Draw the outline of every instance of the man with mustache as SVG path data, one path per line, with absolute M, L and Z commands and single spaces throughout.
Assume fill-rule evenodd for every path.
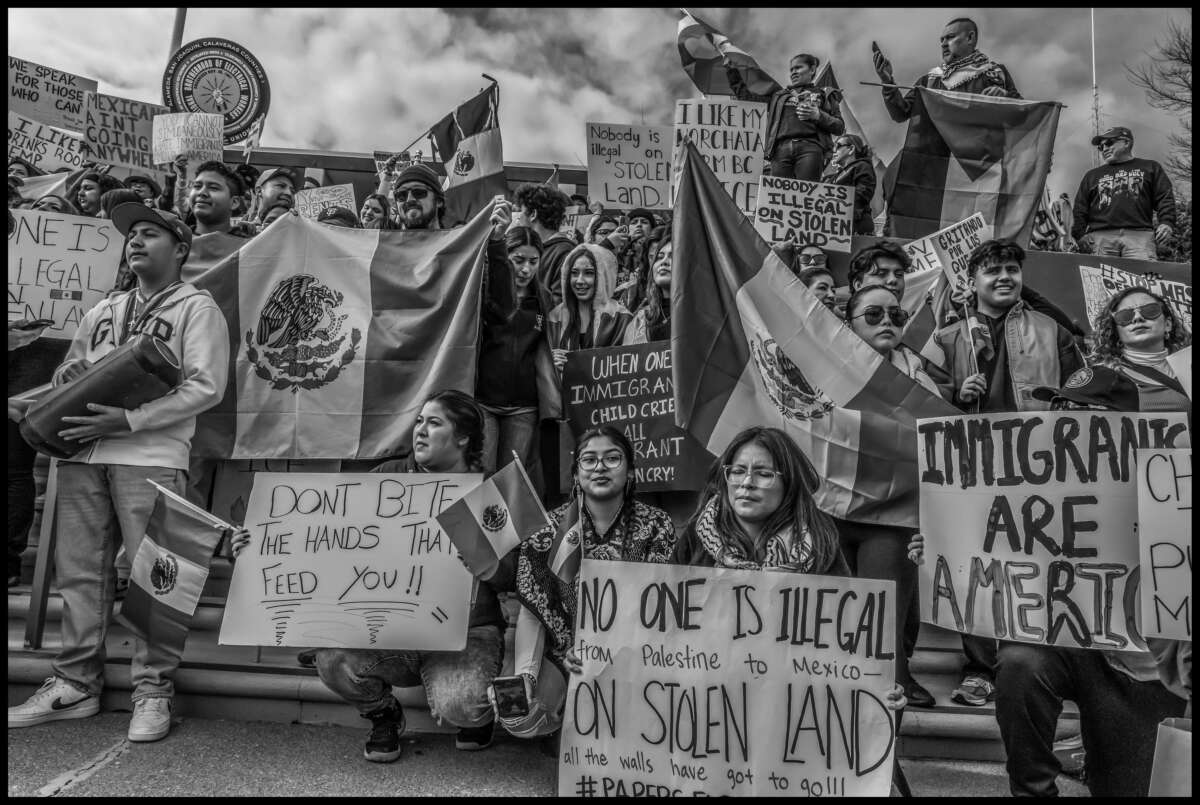
M 1021 99 L 1020 95 L 1007 69 L 977 50 L 978 40 L 978 27 L 973 20 L 963 17 L 949 21 L 939 39 L 943 64 L 935 67 L 914 82 L 915 86 L 903 95 L 896 86 L 891 63 L 873 41 L 873 63 L 880 81 L 887 85 L 882 90 L 885 105 L 894 122 L 903 122 L 921 111 L 916 106 L 918 97 L 916 87 Z
M 442 223 L 445 207 L 444 195 L 441 179 L 435 171 L 423 163 L 417 162 L 406 166 L 397 176 L 394 184 L 393 197 L 399 213 L 401 228 L 407 230 L 439 230 L 443 228 Z

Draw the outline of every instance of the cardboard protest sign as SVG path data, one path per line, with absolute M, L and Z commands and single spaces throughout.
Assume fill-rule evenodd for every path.
M 672 141 L 671 127 L 587 122 L 586 128 L 588 146 L 587 161 L 589 194 L 607 209 L 627 210 L 639 207 L 654 210 L 667 209 L 670 205 L 671 163 L 668 148 Z
M 780 177 L 762 176 L 758 187 L 757 206 L 754 218 L 756 231 L 770 244 L 775 245 L 786 241 L 807 242 L 828 251 L 849 252 L 852 233 L 853 187 Z
M 83 160 L 83 142 L 80 138 L 42 123 L 10 110 L 8 114 L 8 156 L 24 159 L 43 171 L 49 173 L 64 167 L 73 170 L 81 168 Z
M 571 234 L 578 230 L 585 235 L 588 226 L 595 215 L 589 213 L 588 208 L 578 205 L 572 205 L 567 207 L 561 224 L 558 231 L 565 234 Z
M 224 116 L 220 114 L 183 112 L 158 115 L 152 119 L 152 159 L 156 165 L 169 165 L 180 155 L 197 164 L 209 161 L 222 161 L 224 149 Z
M 1177 379 L 1183 387 L 1190 400 L 1192 396 L 1192 366 L 1191 359 L 1192 347 L 1190 346 L 1177 351 L 1167 357 L 1167 361 Z
M 565 412 L 575 437 L 600 424 L 609 424 L 621 430 L 632 442 L 636 457 L 636 480 L 639 491 L 702 490 L 708 468 L 713 458 L 693 436 L 675 424 L 670 344 L 666 340 L 644 344 L 569 352 L 563 371 L 563 396 Z
M 583 674 L 570 674 L 561 738 L 558 785 L 559 796 L 887 796 L 891 786 L 895 719 L 883 702 L 895 676 L 895 582 L 889 581 L 584 559 L 581 568 L 574 653 L 583 660 Z
M 84 129 L 84 113 L 85 93 L 97 91 L 97 81 L 57 69 L 13 57 L 9 55 L 8 110 L 47 125 L 78 132 Z
M 155 166 L 152 154 L 153 132 L 153 117 L 169 112 L 166 107 L 94 92 L 87 92 L 84 110 L 84 140 L 90 159 L 103 164 L 119 165 L 144 170 L 152 170 Z
M 299 191 L 295 196 L 295 208 L 301 217 L 315 220 L 323 209 L 332 206 L 342 206 L 358 214 L 355 198 L 353 185 L 348 183 L 321 187 L 311 188 Z
M 902 248 L 912 261 L 912 266 L 910 270 L 914 273 L 927 271 L 933 269 L 940 269 L 941 265 L 932 241 L 932 235 L 908 242 Z
M 672 183 L 672 202 L 679 175 L 680 152 L 686 139 L 690 139 L 724 188 L 747 216 L 753 217 L 758 196 L 758 184 L 763 172 L 763 140 L 766 121 L 766 104 L 722 98 L 711 98 L 702 100 L 677 100 L 675 108 Z
M 1116 650 L 1143 650 L 1137 630 L 1138 575 L 1136 453 L 1139 448 L 1181 448 L 1191 445 L 1186 413 L 1108 413 L 1088 412 L 1003 413 L 918 420 L 921 530 L 926 539 L 924 562 L 920 569 L 921 620 L 959 632 L 1030 643 Z
M 1100 262 L 1098 267 L 1080 265 L 1079 269 L 1089 325 L 1093 323 L 1113 294 L 1130 287 L 1141 287 L 1160 295 L 1170 301 L 1190 331 L 1192 324 L 1192 290 L 1191 283 L 1164 278 L 1143 276 Z
M 993 227 L 985 221 L 982 213 L 977 212 L 968 218 L 937 231 L 928 237 L 932 244 L 940 264 L 948 279 L 952 280 L 958 289 L 966 291 L 968 284 L 968 258 L 973 251 L 984 242 L 992 238 Z
M 1182 450 L 1141 450 L 1137 452 L 1138 532 L 1142 573 L 1141 590 L 1141 629 L 1143 636 L 1192 641 L 1192 605 L 1190 596 L 1192 588 L 1192 450 Z
M 84 314 L 114 288 L 124 240 L 109 220 L 34 210 L 10 209 L 14 224 L 8 237 L 8 322 L 49 318 L 55 322 L 44 331 L 48 337 L 69 339 L 73 337 Z
M 253 540 L 237 559 L 219 638 L 220 644 L 438 650 L 460 650 L 465 646 L 472 581 L 435 517 L 480 481 L 480 474 L 261 473 L 255 477 L 244 522 Z

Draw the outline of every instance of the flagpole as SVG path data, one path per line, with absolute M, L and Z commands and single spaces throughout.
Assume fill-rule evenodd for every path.
M 235 530 L 233 526 L 225 522 L 211 513 L 199 507 L 167 488 L 150 479 L 145 479 L 160 492 L 167 496 L 200 518 L 209 521 L 210 525 L 219 530 Z
M 176 8 L 173 31 L 168 60 L 180 49 L 182 42 L 182 37 L 186 19 L 187 7 Z
M 535 489 L 517 452 L 513 449 L 512 453 L 514 460 L 518 467 L 526 483 L 529 485 L 530 489 Z M 541 500 L 535 494 L 534 498 L 538 506 L 539 511 L 547 520 L 549 519 Z
M 1098 137 L 1100 132 L 1099 111 L 1099 100 L 1096 65 L 1095 29 L 1094 14 L 1094 8 L 1090 8 L 1090 15 L 1092 76 L 1093 114 L 1093 137 Z M 1093 168 L 1097 165 L 1099 152 L 1093 148 L 1092 153 Z

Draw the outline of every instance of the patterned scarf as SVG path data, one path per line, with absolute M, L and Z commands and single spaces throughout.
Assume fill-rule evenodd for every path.
M 716 519 L 717 501 L 714 495 L 706 504 L 696 524 L 696 531 L 702 545 L 719 567 L 760 570 L 766 569 L 793 572 L 813 572 L 812 537 L 806 529 L 799 540 L 795 539 L 794 528 L 790 526 L 782 531 L 767 538 L 764 560 L 760 563 L 750 559 L 740 546 L 726 541 L 717 530 Z
M 929 75 L 934 78 L 938 78 L 947 90 L 952 90 L 968 82 L 991 66 L 991 60 L 979 50 L 962 58 L 934 68 L 930 71 Z

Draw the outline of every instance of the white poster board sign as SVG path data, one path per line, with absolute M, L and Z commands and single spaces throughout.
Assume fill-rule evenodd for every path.
M 8 114 L 8 156 L 21 158 L 48 173 L 64 168 L 75 170 L 83 166 L 83 142 L 80 138 L 32 119 L 10 110 Z
M 1158 637 L 1192 641 L 1192 450 L 1182 450 L 1140 450 L 1137 455 L 1138 503 L 1138 532 L 1142 573 L 1141 618 L 1142 634 L 1147 637 Z
M 186 112 L 157 115 L 152 119 L 152 158 L 156 165 L 169 165 L 180 155 L 185 156 L 189 162 L 199 164 L 209 161 L 222 161 L 224 150 L 224 114 Z
M 574 652 L 583 662 L 583 674 L 571 674 L 561 737 L 558 792 L 559 796 L 886 796 L 891 788 L 895 719 L 884 703 L 895 676 L 895 582 L 801 574 L 584 560 L 581 567 Z
M 48 125 L 80 133 L 84 127 L 84 112 L 85 93 L 97 91 L 97 81 L 54 68 L 16 58 L 9 55 L 8 110 Z
M 671 153 L 672 131 L 671 127 L 588 122 L 586 126 L 587 148 L 588 189 L 592 199 L 601 202 L 605 209 L 628 210 L 638 208 L 661 210 L 670 207 Z
M 1169 300 L 1190 330 L 1192 326 L 1192 288 L 1185 283 L 1164 279 L 1153 279 L 1101 263 L 1097 267 L 1079 266 L 1088 321 L 1094 322 L 1112 296 L 1119 291 L 1133 287 L 1145 288 Z
M 301 217 L 315 220 L 325 207 L 340 206 L 357 213 L 358 209 L 355 201 L 353 185 L 349 183 L 305 189 L 295 193 L 295 207 Z
M 676 100 L 674 125 L 672 195 L 678 187 L 680 152 L 686 139 L 690 139 L 724 188 L 747 216 L 753 217 L 758 196 L 758 184 L 763 172 L 763 142 L 767 104 L 741 101 L 723 98 Z
M 219 638 L 220 644 L 460 651 L 466 644 L 472 580 L 435 517 L 482 480 L 478 474 L 290 473 L 258 473 L 250 495 L 245 524 L 252 536 L 251 544 L 237 557 Z
M 1191 445 L 1186 413 L 1110 413 L 1088 412 L 1003 413 L 918 420 L 918 463 L 920 487 L 921 532 L 925 535 L 925 557 L 919 573 L 921 620 L 953 631 L 1029 643 L 1115 650 L 1144 650 L 1137 632 L 1138 570 L 1136 454 L 1139 448 L 1181 448 Z
M 849 253 L 851 248 L 853 204 L 853 187 L 781 177 L 761 176 L 758 190 L 757 207 L 754 218 L 756 231 L 771 245 L 787 242 L 809 243 L 827 251 Z

